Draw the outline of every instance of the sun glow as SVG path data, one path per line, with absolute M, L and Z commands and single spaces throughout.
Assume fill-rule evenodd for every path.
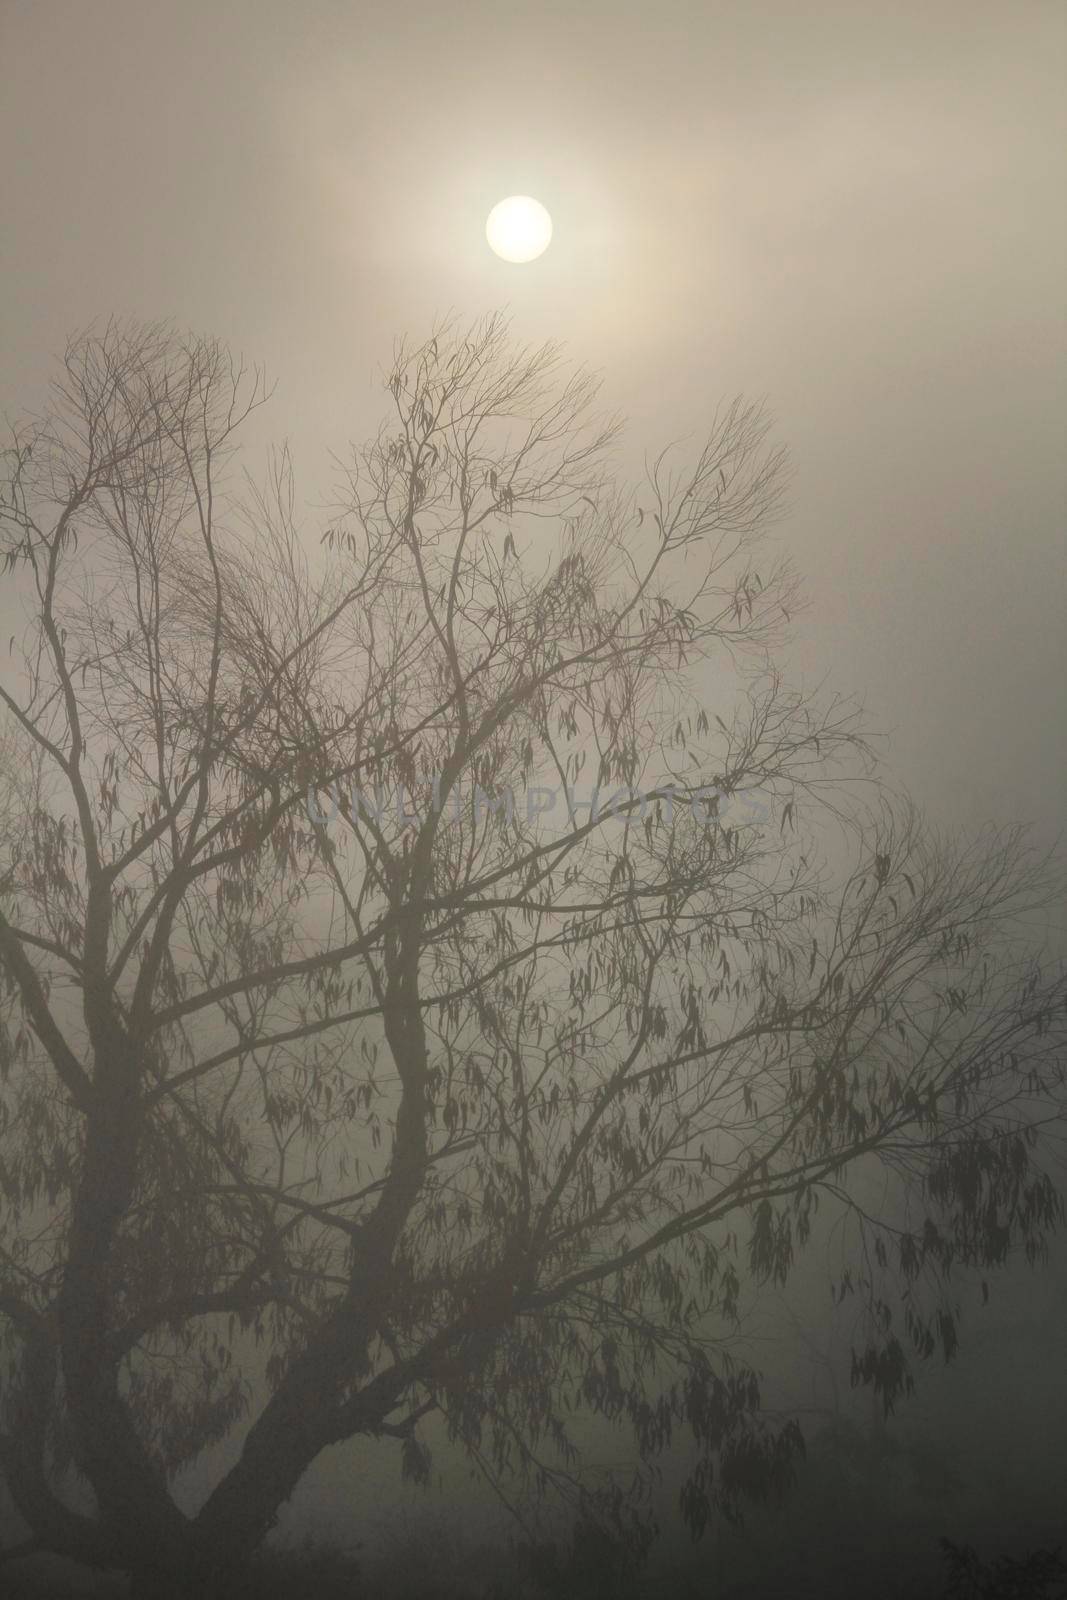
M 516 195 L 500 201 L 490 212 L 486 226 L 487 241 L 494 252 L 504 260 L 515 263 L 526 263 L 542 255 L 549 245 L 552 235 L 552 220 L 546 208 L 530 196 Z

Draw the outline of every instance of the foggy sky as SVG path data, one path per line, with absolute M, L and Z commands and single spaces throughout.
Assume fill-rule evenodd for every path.
M 723 396 L 765 396 L 796 465 L 789 512 L 774 535 L 805 577 L 811 605 L 798 620 L 790 661 L 804 680 L 863 698 L 893 774 L 942 825 L 1030 819 L 1045 845 L 1067 828 L 1064 298 L 1067 9 L 1057 0 L 875 0 L 692 0 L 550 0 L 399 3 L 395 0 L 0 0 L 0 411 L 12 417 L 41 404 L 50 358 L 93 317 L 164 318 L 224 340 L 266 368 L 278 392 L 248 431 L 255 446 L 289 437 L 316 542 L 331 478 L 328 455 L 374 431 L 384 403 L 376 379 L 398 333 L 422 334 L 449 309 L 467 319 L 507 304 L 520 337 L 562 337 L 576 357 L 604 371 L 606 404 L 629 414 L 628 460 L 703 428 Z M 490 255 L 483 222 L 494 202 L 515 192 L 536 195 L 554 216 L 554 242 L 542 260 L 517 268 Z M 1065 1277 L 1021 1302 L 1020 1373 L 1048 1360 Z M 1007 1386 L 1002 1406 L 1025 1449 L 1053 1450 L 1039 1433 L 1063 1392 L 1020 1393 Z M 297 1497 L 301 1516 L 349 1514 L 352 1480 L 316 1468 Z M 946 1403 L 999 1429 L 981 1368 L 965 1364 Z M 0 579 L 0 674 L 14 618 Z
M 873 727 L 887 731 L 890 768 L 941 823 L 1032 818 L 1047 842 L 1064 826 L 1064 326 L 1063 95 L 1067 14 L 1059 3 L 831 4 L 367 4 L 260 0 L 151 6 L 129 0 L 5 2 L 0 8 L 3 270 L 0 406 L 9 415 L 39 402 L 48 360 L 71 331 L 106 313 L 165 318 L 219 336 L 264 365 L 279 387 L 255 438 L 289 436 L 309 503 L 328 493 L 328 452 L 373 429 L 383 402 L 373 383 L 397 332 L 423 333 L 436 315 L 510 305 L 520 336 L 557 336 L 606 375 L 606 401 L 629 413 L 632 455 L 701 428 L 720 397 L 765 394 L 797 464 L 791 511 L 776 535 L 806 577 L 811 601 L 791 656 L 805 679 L 864 697 Z M 542 261 L 516 268 L 490 255 L 482 231 L 490 205 L 509 192 L 532 192 L 553 212 L 555 241 Z

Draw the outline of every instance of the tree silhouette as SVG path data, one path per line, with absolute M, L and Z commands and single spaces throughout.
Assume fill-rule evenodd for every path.
M 1036 1255 L 1059 1210 L 1038 1133 L 1061 1108 L 1065 984 L 1029 960 L 1016 935 L 1051 883 L 1016 831 L 967 842 L 939 839 L 878 786 L 854 709 L 795 694 L 772 665 L 797 584 L 757 543 L 783 493 L 784 465 L 757 407 L 726 406 L 688 470 L 660 456 L 637 495 L 620 488 L 594 382 L 551 346 L 519 347 L 499 317 L 396 348 L 387 423 L 349 465 L 321 543 L 300 533 L 288 457 L 238 499 L 225 462 L 265 386 L 214 343 L 112 324 L 70 344 L 47 416 L 14 433 L 0 508 L 0 574 L 24 605 L 21 663 L 0 689 L 8 720 L 0 853 L 1 1319 L 6 1355 L 0 1459 L 9 1492 L 39 1547 L 131 1573 L 146 1593 L 230 1585 L 309 1466 L 327 1445 L 369 1434 L 426 1477 L 422 1421 L 434 1412 L 503 1494 L 517 1478 L 568 1499 L 582 1524 L 647 1536 L 640 1493 L 666 1444 L 687 1439 L 693 1464 L 681 1505 L 691 1527 L 788 1482 L 798 1428 L 768 1425 L 734 1325 L 748 1282 L 785 1278 L 821 1203 L 853 1223 L 855 1252 L 840 1281 L 864 1309 L 854 1371 L 890 1404 L 908 1383 L 908 1356 L 953 1351 L 952 1268 L 1000 1263 L 1017 1242 Z M 633 1483 L 583 1473 L 570 1422 L 593 1411 L 631 1431 L 638 1465 Z M 232 1432 L 241 1449 L 192 1515 L 172 1497 L 174 1474 Z M 875 1167 L 892 1179 L 875 1214 L 851 1180 Z

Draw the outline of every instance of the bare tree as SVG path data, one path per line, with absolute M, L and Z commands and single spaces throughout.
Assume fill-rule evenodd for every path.
M 612 460 L 617 425 L 594 414 L 596 383 L 550 347 L 518 348 L 498 318 L 397 349 L 383 430 L 346 468 L 336 515 L 315 548 L 300 535 L 285 455 L 262 490 L 234 499 L 222 467 L 264 384 L 212 343 L 112 324 L 71 343 L 48 416 L 14 435 L 0 510 L 1 572 L 26 607 L 20 666 L 0 690 L 16 747 L 1 868 L 0 1320 L 7 1352 L 0 1459 L 10 1495 L 40 1547 L 133 1574 L 145 1592 L 201 1592 L 234 1579 L 317 1454 L 357 1434 L 399 1442 L 405 1473 L 426 1475 L 422 1420 L 435 1411 L 501 1492 L 518 1476 L 624 1528 L 657 1455 L 681 1429 L 694 1452 L 681 1507 L 691 1526 L 788 1481 L 799 1430 L 760 1420 L 758 1379 L 730 1337 L 748 1281 L 785 1277 L 821 1201 L 853 1219 L 857 1253 L 841 1277 L 867 1308 L 855 1371 L 890 1403 L 908 1382 L 908 1353 L 953 1348 L 952 1268 L 996 1265 L 1016 1242 L 1037 1253 L 1059 1210 L 1037 1132 L 1061 1109 L 1064 979 L 1041 974 L 1014 936 L 1049 884 L 1015 832 L 963 844 L 934 840 L 905 805 L 865 802 L 847 780 L 867 758 L 855 712 L 793 694 L 771 664 L 796 583 L 757 543 L 782 494 L 784 464 L 756 407 L 727 406 L 687 471 L 661 456 L 636 496 L 619 489 Z M 639 1466 L 632 1485 L 583 1474 L 567 1419 L 585 1410 L 632 1429 Z M 191 1516 L 171 1494 L 177 1470 L 236 1430 L 241 1452 Z M 851 1180 L 875 1163 L 895 1180 L 897 1200 L 872 1214 Z

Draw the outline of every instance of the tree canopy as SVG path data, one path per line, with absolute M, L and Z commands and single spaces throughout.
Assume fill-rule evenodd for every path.
M 45 416 L 14 430 L 0 499 L 0 581 L 23 609 L 0 695 L 7 716 L 0 798 L 0 1332 L 4 1351 L 0 1470 L 34 1542 L 80 1561 L 203 1589 L 239 1569 L 320 1451 L 359 1434 L 381 1439 L 411 1477 L 427 1475 L 423 1422 L 434 1411 L 501 1492 L 522 1479 L 641 1537 L 641 1490 L 668 1442 L 692 1451 L 681 1507 L 691 1528 L 787 1482 L 800 1431 L 761 1416 L 758 1380 L 735 1325 L 749 1283 L 785 1279 L 822 1205 L 850 1218 L 855 1249 L 839 1283 L 863 1310 L 853 1370 L 891 1405 L 908 1384 L 911 1359 L 955 1348 L 952 1272 L 996 1267 L 1018 1245 L 1036 1256 L 1061 1210 L 1040 1131 L 1062 1112 L 1066 985 L 1019 938 L 1053 881 L 1018 829 L 967 840 L 938 835 L 881 781 L 853 706 L 791 689 L 774 661 L 798 595 L 793 572 L 761 539 L 781 502 L 787 471 L 758 406 L 724 405 L 692 461 L 666 452 L 635 491 L 621 482 L 617 422 L 596 412 L 597 383 L 552 345 L 520 346 L 494 317 L 396 347 L 381 431 L 346 463 L 326 524 L 306 532 L 284 451 L 261 486 L 239 485 L 228 460 L 266 386 L 215 342 L 113 323 L 71 341 Z M 584 1472 L 572 1423 L 592 1411 L 627 1429 L 635 1442 L 633 1483 Z M 176 1473 L 231 1433 L 241 1448 L 192 1515 L 173 1496 Z M 874 1169 L 889 1178 L 880 1212 L 856 1180 Z

